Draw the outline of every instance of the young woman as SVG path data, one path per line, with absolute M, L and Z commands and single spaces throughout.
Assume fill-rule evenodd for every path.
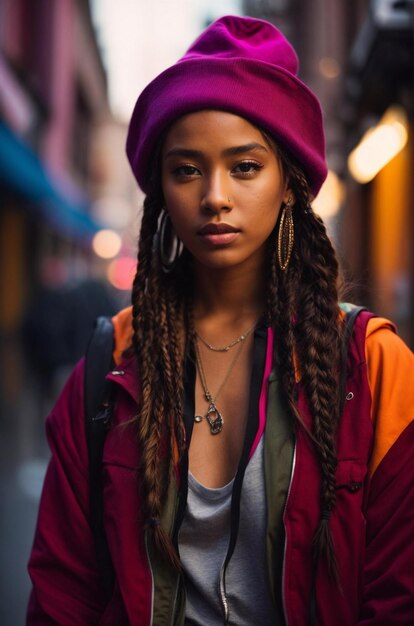
M 33 583 L 28 615 L 28 625 L 187 625 L 392 626 L 414 624 L 414 498 L 413 355 L 396 335 L 392 324 L 365 311 L 356 316 L 352 337 L 347 337 L 349 307 L 338 306 L 338 264 L 322 223 L 310 205 L 326 175 L 322 118 L 318 100 L 298 78 L 296 52 L 277 29 L 266 21 L 226 16 L 210 26 L 179 62 L 158 76 L 139 97 L 129 129 L 127 151 L 135 176 L 146 195 L 131 308 L 114 318 L 116 368 L 108 376 L 116 388 L 114 410 L 102 457 L 104 526 L 115 577 L 110 595 L 105 594 L 91 527 L 87 445 L 84 432 L 83 362 L 76 368 L 47 423 L 52 451 L 29 568 Z

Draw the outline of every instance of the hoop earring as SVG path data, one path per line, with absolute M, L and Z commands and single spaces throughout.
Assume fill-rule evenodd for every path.
M 183 244 L 174 231 L 171 221 L 167 212 L 163 209 L 159 223 L 158 236 L 158 253 L 161 266 L 164 273 L 168 274 L 174 269 L 183 249 Z
M 283 208 L 279 224 L 277 244 L 277 249 L 278 263 L 281 270 L 285 271 L 288 267 L 292 252 L 294 243 L 294 225 L 292 213 L 293 208 L 292 203 L 292 198 L 290 197 Z

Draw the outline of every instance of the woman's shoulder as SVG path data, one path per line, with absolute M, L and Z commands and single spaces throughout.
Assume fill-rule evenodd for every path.
M 88 349 L 86 355 L 76 364 L 58 397 L 46 421 L 46 430 L 50 448 L 61 458 L 78 458 L 78 467 L 83 468 L 87 467 L 87 441 L 85 436 L 86 412 L 90 396 L 93 400 L 96 394 L 104 393 L 105 379 L 111 379 L 111 375 L 118 372 L 105 371 L 105 364 L 102 368 L 90 367 L 90 360 L 101 357 L 101 353 Z M 113 355 L 116 370 L 121 363 L 128 366 L 129 361 L 124 358 L 125 351 L 132 343 L 132 306 L 121 311 L 112 318 L 114 337 L 114 351 Z M 127 377 L 135 382 L 135 370 L 130 368 L 131 376 L 116 377 L 112 376 L 112 380 L 125 386 Z M 102 369 L 102 380 L 96 380 L 96 375 L 89 377 L 85 375 L 85 370 L 89 368 L 89 372 Z M 131 384 L 132 391 L 130 394 L 136 399 L 136 386 Z M 99 387 L 95 388 L 97 383 Z
M 392 355 L 396 358 L 400 357 L 413 358 L 412 352 L 398 335 L 397 327 L 393 322 L 370 311 L 363 307 L 359 307 L 354 304 L 346 302 L 340 302 L 340 313 L 343 318 L 353 313 L 357 313 L 357 318 L 354 323 L 355 327 L 359 329 L 359 334 L 365 353 L 366 360 L 372 362 L 377 361 L 379 365 L 380 357 Z
M 405 437 L 404 433 L 411 425 L 414 419 L 414 386 L 412 382 L 414 367 L 414 354 L 406 344 L 398 335 L 394 324 L 385 318 L 373 317 L 367 323 L 365 349 L 369 385 L 371 393 L 371 415 L 375 430 L 374 446 L 371 461 L 371 475 L 375 472 L 381 463 L 401 439 Z
M 371 317 L 368 322 L 366 328 L 366 333 L 365 348 L 367 364 L 370 372 L 381 380 L 381 384 L 387 387 L 394 385 L 397 378 L 402 378 L 412 375 L 412 369 L 414 365 L 414 354 L 404 341 L 399 337 L 396 326 L 390 320 L 380 317 Z
M 45 424 L 48 443 L 54 459 L 54 466 L 66 465 L 72 467 L 74 474 L 85 479 L 87 475 L 87 447 L 85 435 L 84 416 L 84 382 L 85 378 L 84 373 L 85 360 L 83 357 L 73 369 L 48 416 Z
M 59 430 L 63 428 L 75 431 L 79 431 L 80 423 L 84 421 L 85 407 L 85 370 L 86 358 L 84 357 L 76 364 L 69 377 L 48 417 L 47 423 L 48 431 L 53 430 Z M 113 358 L 117 367 L 119 365 L 123 359 L 124 352 L 131 346 L 132 340 L 132 306 L 122 310 L 112 318 L 114 337 L 114 347 Z M 94 358 L 90 354 L 87 358 Z M 101 383 L 103 389 L 104 378 Z
M 402 446 L 411 429 L 414 418 L 414 385 L 412 385 L 412 373 L 414 369 L 414 354 L 406 344 L 398 335 L 396 326 L 393 322 L 364 309 L 356 319 L 354 333 L 356 340 L 355 348 L 360 363 L 365 363 L 371 399 L 370 413 L 374 429 L 373 447 L 370 462 L 370 474 L 374 474 L 380 466 L 384 467 L 383 461 L 394 458 L 396 449 Z M 341 313 L 343 317 L 353 311 L 358 312 L 354 304 L 341 303 Z

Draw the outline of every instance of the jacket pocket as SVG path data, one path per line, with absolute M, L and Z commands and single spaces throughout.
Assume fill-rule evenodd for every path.
M 367 466 L 365 462 L 356 460 L 338 460 L 338 464 L 336 474 L 336 490 L 345 490 L 353 495 L 363 491 L 364 482 L 367 472 Z

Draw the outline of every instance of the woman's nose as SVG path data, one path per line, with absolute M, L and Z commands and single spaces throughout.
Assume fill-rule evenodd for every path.
M 219 213 L 222 211 L 231 211 L 233 207 L 233 203 L 229 193 L 227 181 L 223 175 L 217 174 L 206 179 L 206 184 L 201 202 L 201 208 L 205 211 L 213 213 Z

